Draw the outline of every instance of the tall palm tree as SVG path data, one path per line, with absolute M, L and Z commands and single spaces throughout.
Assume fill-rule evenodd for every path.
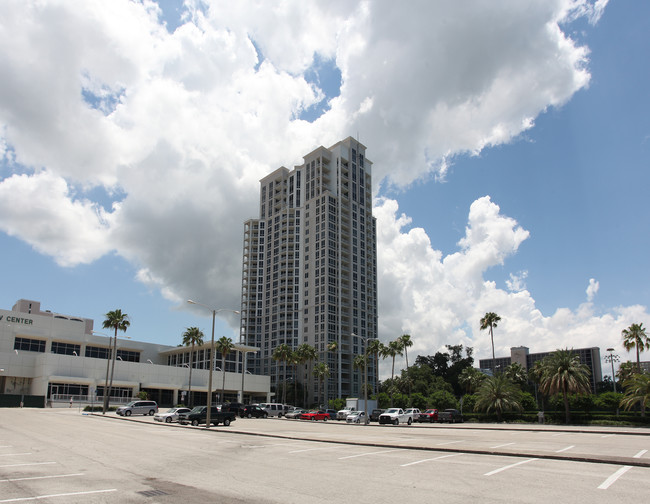
M 409 334 L 403 334 L 398 338 L 401 344 L 404 351 L 406 366 L 407 378 L 408 376 L 408 347 L 413 346 L 413 342 Z M 407 380 L 408 390 L 408 402 L 409 408 L 411 405 L 411 385 L 410 387 L 411 380 Z
M 356 356 L 353 360 L 353 368 L 361 371 L 361 385 L 359 389 L 360 391 L 360 397 L 363 393 L 363 388 L 364 384 L 363 375 L 365 368 L 367 364 L 367 354 L 361 354 Z
M 644 417 L 645 413 L 646 405 L 650 403 L 650 375 L 646 374 L 634 374 L 623 384 L 625 389 L 625 395 L 620 404 L 627 410 L 631 409 L 635 404 L 640 404 L 641 410 L 641 416 Z
M 105 329 L 114 328 L 114 344 L 112 352 L 109 353 L 109 359 L 112 353 L 112 363 L 110 379 L 110 383 L 107 390 L 106 383 L 104 389 L 104 401 L 103 414 L 105 414 L 109 406 L 110 396 L 112 392 L 112 387 L 117 346 L 117 334 L 118 330 L 125 332 L 130 325 L 129 317 L 126 313 L 122 313 L 120 308 L 109 312 L 105 314 L 106 319 L 103 322 L 102 327 Z M 107 376 L 108 374 L 108 365 L 109 361 L 107 359 Z
M 338 341 L 332 341 L 327 344 L 327 351 L 336 355 L 338 351 Z M 330 394 L 328 388 L 329 382 L 326 382 L 325 391 L 324 390 L 325 395 L 329 398 Z M 338 382 L 339 375 L 337 371 L 338 367 L 338 362 L 335 368 L 334 372 L 337 377 L 337 386 Z M 328 361 L 329 357 L 327 355 L 326 360 Z M 330 374 L 328 371 L 328 378 Z M 337 390 L 337 396 L 338 394 L 338 388 Z M 328 368 L 329 370 L 329 365 Z
M 307 390 L 312 391 L 310 384 L 312 375 L 311 370 L 312 363 L 318 358 L 318 354 L 315 348 L 307 343 L 303 343 L 298 347 L 297 351 L 300 357 L 300 362 L 305 365 L 306 385 L 304 387 L 304 398 L 303 405 L 306 407 L 308 400 L 308 395 Z
M 225 373 L 226 369 L 225 364 L 225 360 L 227 356 L 234 348 L 234 344 L 231 338 L 225 337 L 227 336 L 222 336 L 215 344 L 215 349 L 220 352 L 221 356 L 222 384 L 221 402 L 224 403 L 225 401 Z
M 571 350 L 567 349 L 559 349 L 542 360 L 541 370 L 540 390 L 544 393 L 551 395 L 561 393 L 564 401 L 566 423 L 568 424 L 570 420 L 570 415 L 568 395 L 573 393 L 582 394 L 588 394 L 591 392 L 590 379 L 590 369 L 585 365 L 580 363 L 579 356 Z
M 493 335 L 493 329 L 497 327 L 497 323 L 501 320 L 500 316 L 493 312 L 487 312 L 484 317 L 480 321 L 480 330 L 484 330 L 489 328 L 491 339 L 492 353 L 493 361 L 492 359 L 493 372 L 496 365 Z
M 385 346 L 384 355 L 386 357 L 392 357 L 391 386 L 391 407 L 393 407 L 393 394 L 392 390 L 394 389 L 394 371 L 395 359 L 397 355 L 402 356 L 402 346 L 401 341 L 398 339 L 390 342 Z
M 318 390 L 319 399 L 318 400 L 319 404 L 321 404 L 321 387 L 324 380 L 328 377 L 330 373 L 327 364 L 323 362 L 319 362 L 314 366 L 313 373 L 314 376 L 317 377 L 319 385 Z M 327 405 L 324 406 L 327 407 Z
M 272 359 L 276 361 L 278 364 L 285 363 L 285 366 L 291 357 L 292 351 L 291 347 L 284 342 L 276 347 L 272 354 Z M 286 369 L 284 374 L 283 395 L 283 405 L 286 401 Z M 280 383 L 279 376 L 279 364 L 278 367 L 276 383 L 276 390 Z
M 523 409 L 521 403 L 521 392 L 518 386 L 511 382 L 502 372 L 494 376 L 486 378 L 480 386 L 477 393 L 477 399 L 475 405 L 475 411 L 485 411 L 488 413 L 492 411 L 497 414 L 497 421 L 502 422 L 502 413 L 514 410 L 520 411 Z
M 376 394 L 377 391 L 377 382 L 379 377 L 378 362 L 380 354 L 383 358 L 385 347 L 382 342 L 377 339 L 371 339 L 368 343 L 366 351 L 369 354 L 374 356 L 375 374 L 375 384 L 374 388 Z
M 188 402 L 189 407 L 192 408 L 192 399 L 191 392 L 192 378 L 193 358 L 193 354 L 195 345 L 199 346 L 203 344 L 204 340 L 203 341 L 204 336 L 203 332 L 197 327 L 189 327 L 183 334 L 182 344 L 185 346 L 191 346 L 189 368 L 189 379 Z
M 642 323 L 640 324 L 634 323 L 629 328 L 622 330 L 623 341 L 623 345 L 628 352 L 635 348 L 636 348 L 637 363 L 637 372 L 641 373 L 640 362 L 640 352 L 647 349 L 650 350 L 650 337 L 648 337 Z

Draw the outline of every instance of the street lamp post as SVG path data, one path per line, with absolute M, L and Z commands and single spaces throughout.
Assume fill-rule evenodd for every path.
M 214 363 L 215 365 L 214 356 L 214 335 L 216 314 L 223 311 L 228 311 L 237 314 L 241 313 L 237 310 L 225 309 L 215 309 L 201 303 L 191 300 L 187 300 L 188 304 L 193 304 L 204 307 L 212 312 L 212 328 L 211 335 L 210 358 L 210 363 L 208 385 L 207 411 L 206 414 L 206 428 L 210 428 L 211 418 L 212 394 L 212 386 Z
M 613 391 L 616 392 L 616 383 L 614 371 L 614 362 L 618 362 L 620 358 L 618 355 L 614 354 L 613 353 L 615 349 L 613 348 L 608 348 L 607 351 L 610 352 L 609 355 L 605 356 L 605 362 L 609 361 L 611 363 L 612 373 Z
M 354 337 L 358 337 L 363 340 L 364 346 L 364 391 L 364 424 L 369 426 L 369 420 L 367 404 L 368 397 L 367 380 L 368 375 L 367 372 L 368 363 L 367 346 L 367 342 L 368 338 L 366 337 L 357 336 L 356 334 L 352 333 L 351 336 Z

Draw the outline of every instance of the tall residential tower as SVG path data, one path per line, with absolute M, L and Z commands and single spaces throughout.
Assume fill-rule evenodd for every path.
M 248 366 L 257 374 L 270 375 L 272 390 L 282 383 L 294 379 L 294 366 L 272 360 L 273 350 L 284 342 L 294 350 L 305 342 L 317 350 L 317 361 L 328 364 L 330 375 L 321 388 L 327 398 L 363 396 L 363 371 L 353 366 L 354 357 L 363 353 L 368 340 L 377 339 L 377 296 L 376 221 L 372 214 L 371 183 L 371 163 L 365 156 L 366 147 L 349 137 L 329 148 L 319 147 L 305 156 L 303 164 L 290 170 L 282 166 L 261 180 L 259 218 L 247 220 L 244 232 L 241 313 L 242 343 L 262 348 L 259 354 L 248 356 Z M 310 404 L 319 397 L 318 380 L 306 377 L 303 366 L 299 366 L 296 379 L 307 387 Z M 377 375 L 373 359 L 368 360 L 368 383 L 375 392 Z M 333 341 L 337 343 L 335 351 L 328 348 Z

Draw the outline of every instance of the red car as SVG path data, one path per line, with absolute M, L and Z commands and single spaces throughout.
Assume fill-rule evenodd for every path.
M 436 409 L 428 409 L 427 411 L 421 412 L 419 418 L 416 420 L 421 423 L 424 422 L 428 422 L 432 423 L 437 421 L 438 419 L 438 410 Z
M 300 415 L 300 420 L 309 420 L 314 421 L 321 420 L 326 421 L 330 418 L 329 414 L 324 411 L 320 410 L 314 410 L 307 412 Z

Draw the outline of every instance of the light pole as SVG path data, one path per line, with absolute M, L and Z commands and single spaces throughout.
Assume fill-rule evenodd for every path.
M 611 353 L 608 353 L 610 354 L 605 356 L 605 362 L 611 362 L 612 374 L 613 391 L 616 392 L 616 383 L 614 371 L 614 362 L 618 362 L 621 358 L 617 355 L 613 353 L 615 349 L 613 348 L 608 348 L 607 351 Z
M 204 307 L 212 312 L 212 327 L 211 336 L 210 359 L 210 363 L 208 385 L 207 412 L 206 413 L 206 428 L 210 428 L 211 418 L 212 394 L 212 386 L 214 362 L 214 340 L 215 318 L 217 313 L 224 311 L 228 311 L 237 314 L 241 313 L 237 310 L 225 309 L 215 309 L 201 303 L 191 300 L 187 300 L 188 304 L 193 304 Z
M 368 356 L 367 353 L 367 342 L 368 338 L 366 337 L 357 336 L 356 334 L 352 333 L 351 336 L 354 337 L 358 337 L 363 340 L 364 346 L 363 345 L 364 353 L 364 390 L 364 424 L 369 426 L 369 421 L 367 403 L 368 398 L 367 379 Z

